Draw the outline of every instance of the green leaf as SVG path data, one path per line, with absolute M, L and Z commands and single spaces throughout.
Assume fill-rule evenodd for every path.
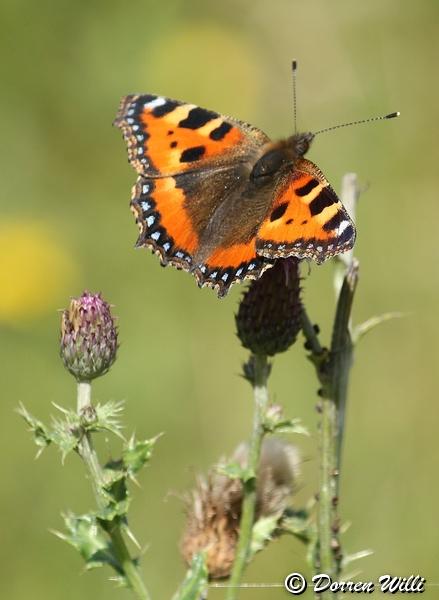
M 98 403 L 95 408 L 96 414 L 96 421 L 91 428 L 94 431 L 98 431 L 102 430 L 111 432 L 122 439 L 125 439 L 121 433 L 122 426 L 120 420 L 121 414 L 123 411 L 124 403 L 122 402 L 110 401 L 102 405 Z
M 345 556 L 342 561 L 342 569 L 344 569 L 349 565 L 356 561 L 363 559 L 374 554 L 374 551 L 370 549 L 367 549 L 360 551 Z
M 101 509 L 97 515 L 103 527 L 106 527 L 105 522 L 110 522 L 119 517 L 123 520 L 126 516 L 129 508 L 130 498 L 127 486 L 127 476 L 122 461 L 111 461 L 104 466 L 104 483 L 101 489 L 107 502 L 105 508 Z
M 246 467 L 242 467 L 238 462 L 233 462 L 223 465 L 218 465 L 217 468 L 218 473 L 225 475 L 231 479 L 240 479 L 243 483 L 247 483 L 251 479 L 255 478 L 255 472 L 250 468 Z
M 123 570 L 115 556 L 110 542 L 102 535 L 96 515 L 88 515 L 76 516 L 71 513 L 63 516 L 68 533 L 54 532 L 53 533 L 74 547 L 81 555 L 85 561 L 87 570 L 107 565 L 111 566 L 118 574 L 119 576 L 123 576 Z
M 181 586 L 174 596 L 172 600 L 201 600 L 206 592 L 208 580 L 208 574 L 206 565 L 205 552 L 198 552 L 193 558 L 189 569 Z
M 301 423 L 300 419 L 296 418 L 294 419 L 288 419 L 277 421 L 267 421 L 263 424 L 266 430 L 272 433 L 279 433 L 298 434 L 310 436 L 306 427 Z
M 252 558 L 255 554 L 263 549 L 272 538 L 278 527 L 278 522 L 281 515 L 279 514 L 269 516 L 260 518 L 255 523 L 252 530 L 252 536 L 250 550 L 250 558 Z
M 155 444 L 162 434 L 159 434 L 152 439 L 136 441 L 133 435 L 123 450 L 122 457 L 123 463 L 129 475 L 133 477 L 143 466 L 149 462 Z
M 67 454 L 76 449 L 80 438 L 82 434 L 80 419 L 78 415 L 72 411 L 68 411 L 56 405 L 55 406 L 64 413 L 65 417 L 63 421 L 52 417 L 52 428 L 51 437 L 53 442 L 60 450 L 62 454 L 62 460 L 64 461 Z
M 27 411 L 23 404 L 20 404 L 16 412 L 24 419 L 28 426 L 30 431 L 33 435 L 35 444 L 40 448 L 37 454 L 37 458 L 45 448 L 52 443 L 52 437 L 49 431 L 43 423 L 37 419 Z
M 308 511 L 304 509 L 296 511 L 292 509 L 287 509 L 287 510 L 279 523 L 279 532 L 291 534 L 304 542 L 309 542 L 313 536 L 313 525 Z
M 354 345 L 368 333 L 376 327 L 381 324 L 387 321 L 408 316 L 404 313 L 400 312 L 389 312 L 381 315 L 372 317 L 360 324 L 354 327 L 352 334 L 353 341 Z

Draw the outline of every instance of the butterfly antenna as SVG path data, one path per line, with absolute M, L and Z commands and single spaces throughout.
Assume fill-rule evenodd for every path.
M 378 116 L 365 119 L 337 125 L 326 128 L 313 133 L 314 136 L 322 133 L 334 130 L 340 128 L 367 123 L 375 121 L 395 118 L 400 116 L 400 112 L 395 112 L 382 116 Z
M 297 67 L 297 60 L 293 60 L 292 63 L 292 73 L 293 95 L 293 102 L 294 124 L 294 132 L 296 135 L 297 131 L 297 111 L 296 90 L 296 83 L 297 75 L 296 77 Z

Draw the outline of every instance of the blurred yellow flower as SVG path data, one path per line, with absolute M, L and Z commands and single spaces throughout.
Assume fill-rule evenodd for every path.
M 49 225 L 38 222 L 9 221 L 0 224 L 0 322 L 12 324 L 20 321 L 24 318 L 31 319 L 52 310 L 65 303 L 65 297 L 74 286 L 77 275 L 77 268 L 73 258 L 58 241 L 56 230 Z

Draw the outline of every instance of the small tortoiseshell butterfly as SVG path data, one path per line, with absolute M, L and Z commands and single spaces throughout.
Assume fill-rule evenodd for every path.
M 129 160 L 139 175 L 132 194 L 131 206 L 140 230 L 136 247 L 149 247 L 160 256 L 162 265 L 171 265 L 193 273 L 200 287 L 207 286 L 215 288 L 220 297 L 226 295 L 233 283 L 246 279 L 256 279 L 279 258 L 294 256 L 300 259 L 310 258 L 320 263 L 353 247 L 355 240 L 355 226 L 332 188 L 319 168 L 304 157 L 315 135 L 311 133 L 297 133 L 284 140 L 273 142 L 260 129 L 248 124 L 190 104 L 154 95 L 129 95 L 122 99 L 115 123 L 122 131 L 128 146 Z

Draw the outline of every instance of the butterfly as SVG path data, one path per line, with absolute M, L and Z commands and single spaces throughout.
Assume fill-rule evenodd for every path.
M 160 96 L 147 94 L 125 96 L 122 100 L 114 124 L 121 129 L 128 147 L 128 159 L 139 175 L 132 191 L 131 207 L 140 231 L 136 246 L 150 248 L 160 257 L 162 266 L 171 265 L 192 273 L 201 287 L 208 286 L 214 288 L 220 297 L 225 296 L 233 283 L 248 279 L 256 279 L 278 259 L 287 257 L 308 258 L 320 263 L 353 247 L 356 235 L 355 226 L 336 194 L 319 168 L 305 157 L 315 133 L 297 133 L 284 140 L 273 141 L 259 129 L 249 124 L 194 105 Z

